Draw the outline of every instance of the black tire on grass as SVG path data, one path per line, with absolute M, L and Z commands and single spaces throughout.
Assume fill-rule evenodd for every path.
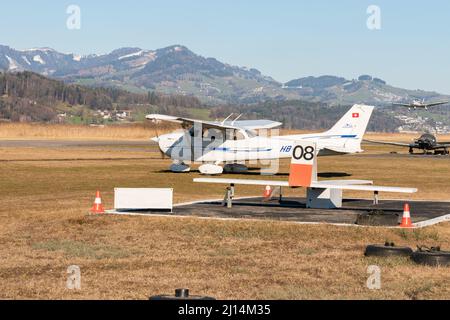
M 409 257 L 413 254 L 413 250 L 411 248 L 407 247 L 397 247 L 392 243 L 388 244 L 388 243 L 383 246 L 384 245 L 371 245 L 367 246 L 365 253 L 365 256 L 370 257 L 374 256 L 375 257 L 395 257 L 393 256 L 402 257 Z
M 431 252 L 423 251 L 417 251 L 412 254 L 411 259 L 418 264 L 437 267 L 439 266 L 446 267 L 450 266 L 450 252 L 438 251 L 429 251 Z

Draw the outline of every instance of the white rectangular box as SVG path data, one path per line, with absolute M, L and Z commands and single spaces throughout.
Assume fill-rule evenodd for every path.
M 166 210 L 172 212 L 173 208 L 173 189 L 167 188 L 162 189 L 156 188 L 115 188 L 114 206 L 116 210 Z

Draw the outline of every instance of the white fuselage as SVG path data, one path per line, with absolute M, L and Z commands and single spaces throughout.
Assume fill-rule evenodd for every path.
M 241 131 L 241 139 L 238 140 L 230 139 L 223 141 L 211 140 L 211 137 L 197 138 L 191 138 L 188 132 L 179 132 L 169 134 L 159 137 L 159 146 L 162 152 L 173 159 L 183 162 L 206 163 L 231 163 L 252 160 L 269 160 L 287 158 L 291 158 L 294 145 L 298 141 L 305 140 L 316 143 L 320 156 L 361 152 L 359 143 L 352 143 L 359 138 L 355 135 L 308 134 L 291 136 L 278 136 L 274 137 L 254 136 L 245 131 Z
M 294 147 L 298 142 L 305 141 L 315 144 L 319 156 L 357 153 L 361 152 L 361 142 L 374 108 L 366 105 L 354 105 L 330 130 L 321 133 L 279 136 L 276 130 L 268 132 L 260 129 L 259 135 L 247 127 L 236 127 L 232 124 L 226 125 L 207 122 L 203 124 L 187 119 L 185 124 L 194 123 L 189 130 L 167 134 L 154 139 L 159 145 L 162 152 L 176 162 L 187 163 L 203 163 L 200 171 L 216 173 L 212 167 L 224 164 L 237 168 L 234 164 L 246 161 L 273 160 L 292 157 Z M 186 166 L 173 168 L 179 171 L 189 170 Z M 161 119 L 173 119 L 169 117 L 157 116 Z M 175 163 L 176 167 L 181 164 Z M 220 173 L 221 169 L 216 171 Z

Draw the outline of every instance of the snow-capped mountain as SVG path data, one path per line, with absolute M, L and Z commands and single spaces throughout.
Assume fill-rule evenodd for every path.
M 278 82 L 255 69 L 235 66 L 221 62 L 213 58 L 206 58 L 196 54 L 184 46 L 176 45 L 156 50 L 146 50 L 139 48 L 120 48 L 107 54 L 83 56 L 58 52 L 50 48 L 40 48 L 25 50 L 16 50 L 9 47 L 0 45 L 0 69 L 7 72 L 30 71 L 71 83 L 77 83 L 93 86 L 116 87 L 135 92 L 145 92 L 152 90 L 172 94 L 196 96 L 208 104 L 229 103 L 245 104 L 270 100 L 293 100 L 297 99 L 332 104 L 371 103 L 381 105 L 394 101 L 408 100 L 414 97 L 433 99 L 444 99 L 449 98 L 434 92 L 416 91 L 394 88 L 381 79 L 365 75 L 353 80 L 333 76 L 307 77 L 293 80 L 285 84 Z
M 76 57 L 71 54 L 62 54 L 50 48 L 41 48 L 22 50 L 16 50 L 9 47 L 0 45 L 0 69 L 6 71 L 32 71 L 46 75 L 53 75 L 57 70 L 71 65 L 76 61 Z
M 176 45 L 156 50 L 145 50 L 138 48 L 123 48 L 115 50 L 108 54 L 84 56 L 60 53 L 50 48 L 41 48 L 25 50 L 16 50 L 6 46 L 0 46 L 0 70 L 10 72 L 25 71 L 31 71 L 70 82 L 87 83 L 97 86 L 110 86 L 121 87 L 134 91 L 146 91 L 155 89 L 163 92 L 190 95 L 196 95 L 203 99 L 218 102 L 236 101 L 246 99 L 251 99 L 255 96 L 276 96 L 282 92 L 275 92 L 280 89 L 281 85 L 269 77 L 264 76 L 256 69 L 241 68 L 222 63 L 213 58 L 206 58 L 196 54 L 183 46 Z M 269 89 L 277 89 L 271 93 Z M 264 92 L 265 88 L 269 90 Z

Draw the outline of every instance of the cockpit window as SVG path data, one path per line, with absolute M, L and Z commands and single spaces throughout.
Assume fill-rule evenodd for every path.
M 236 141 L 241 140 L 245 140 L 247 137 L 247 133 L 246 135 L 245 131 L 237 130 L 227 130 L 227 139 L 230 140 L 234 140 Z
M 244 132 L 238 131 L 236 131 L 235 136 L 235 140 L 245 140 L 246 136 L 242 133 Z
M 252 138 L 256 136 L 255 132 L 250 131 L 238 130 L 226 130 L 226 139 L 229 140 L 244 140 L 248 138 Z M 216 129 L 211 128 L 209 129 L 204 129 L 202 133 L 202 137 L 203 139 L 222 140 L 223 135 L 223 131 Z M 192 137 L 196 136 L 195 135 L 195 131 L 193 126 L 189 130 L 189 135 Z

